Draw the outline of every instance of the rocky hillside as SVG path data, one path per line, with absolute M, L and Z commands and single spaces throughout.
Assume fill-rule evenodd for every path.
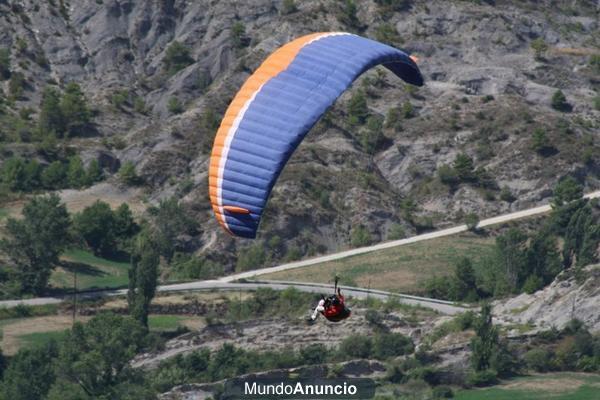
M 353 232 L 364 225 L 363 242 L 387 238 L 390 230 L 406 234 L 455 222 L 471 210 L 485 217 L 547 201 L 557 180 L 571 173 L 590 190 L 599 187 L 600 128 L 599 11 L 594 1 L 535 2 L 531 1 L 347 1 L 191 1 L 64 0 L 32 1 L 0 0 L 0 47 L 9 60 L 3 73 L 2 158 L 20 155 L 47 164 L 52 160 L 40 148 L 43 140 L 35 135 L 42 93 L 48 85 L 64 89 L 70 81 L 78 82 L 92 109 L 92 119 L 86 130 L 60 142 L 66 152 L 79 154 L 86 165 L 96 158 L 108 177 L 102 192 L 122 185 L 115 175 L 121 165 L 131 161 L 139 174 L 141 197 L 150 204 L 175 195 L 201 224 L 191 250 L 218 259 L 232 269 L 240 249 L 252 243 L 232 240 L 217 227 L 207 204 L 207 160 L 218 121 L 236 90 L 268 54 L 292 38 L 315 31 L 350 31 L 403 48 L 417 56 L 427 84 L 418 90 L 408 87 L 381 67 L 371 71 L 358 80 L 312 131 L 287 166 L 274 191 L 260 231 L 258 247 L 268 242 L 275 260 L 347 247 Z M 366 99 L 369 117 L 363 125 L 350 123 L 348 100 L 362 94 Z M 451 168 L 457 155 L 465 153 L 472 161 L 464 172 Z M 552 100 L 559 88 L 567 98 Z
M 566 272 L 562 274 L 549 286 L 532 294 L 522 294 L 507 301 L 497 302 L 494 311 L 500 321 L 509 325 L 514 324 L 528 325 L 533 330 L 544 330 L 552 328 L 561 329 L 572 319 L 577 319 L 583 322 L 591 331 L 596 332 L 600 331 L 600 317 L 598 313 L 598 303 L 600 296 L 600 265 L 594 265 L 588 267 L 581 272 L 581 276 L 567 276 Z

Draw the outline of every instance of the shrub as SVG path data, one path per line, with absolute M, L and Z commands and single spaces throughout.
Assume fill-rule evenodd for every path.
M 366 246 L 372 243 L 372 238 L 370 233 L 368 229 L 363 225 L 359 225 L 352 230 L 351 237 L 351 245 L 354 247 L 361 247 Z
M 369 114 L 366 99 L 363 91 L 357 90 L 352 96 L 349 102 L 348 107 L 348 111 L 349 123 L 352 125 L 364 124 Z
M 243 23 L 238 21 L 232 25 L 231 30 L 231 39 L 233 44 L 235 48 L 241 48 L 246 46 L 249 44 L 249 40 L 246 36 L 246 31 L 245 27 Z
M 84 128 L 89 124 L 92 114 L 88 107 L 86 99 L 79 85 L 73 81 L 67 84 L 61 100 L 60 107 L 62 115 L 66 123 L 66 127 L 67 133 L 71 136 L 77 135 L 83 133 Z
M 381 119 L 374 116 L 369 116 L 367 119 L 366 129 L 363 133 L 361 139 L 361 144 L 364 150 L 369 154 L 374 154 L 380 147 L 385 138 L 383 134 L 382 128 L 383 124 Z
M 169 75 L 173 75 L 181 70 L 194 63 L 194 59 L 191 57 L 189 48 L 177 41 L 175 41 L 167 48 L 163 62 L 166 70 Z
M 241 249 L 238 253 L 238 256 L 236 264 L 236 269 L 239 271 L 243 271 L 260 268 L 264 266 L 264 264 L 267 260 L 267 255 L 263 245 L 257 244 L 250 247 Z
M 387 239 L 390 240 L 397 240 L 406 237 L 406 232 L 404 228 L 401 224 L 395 223 L 390 226 L 388 233 Z
M 373 345 L 373 355 L 379 359 L 384 359 L 412 353 L 414 350 L 414 344 L 410 338 L 400 333 L 383 333 L 385 334 L 380 334 L 375 337 Z
M 294 0 L 285 0 L 282 2 L 281 15 L 285 15 L 293 13 L 297 11 L 297 7 Z
M 530 45 L 532 49 L 533 49 L 535 54 L 535 58 L 538 60 L 542 60 L 545 54 L 548 49 L 548 46 L 545 41 L 541 38 L 536 38 L 538 39 L 533 40 Z
M 565 112 L 571 110 L 571 106 L 567 101 L 566 97 L 562 91 L 558 90 L 553 94 L 551 104 L 554 109 Z
M 501 191 L 500 194 L 500 199 L 506 202 L 511 203 L 515 201 L 517 199 L 516 198 L 512 193 L 509 187 L 508 186 L 504 186 Z
M 372 354 L 372 350 L 373 344 L 371 340 L 368 336 L 360 335 L 355 334 L 347 337 L 340 343 L 339 349 L 343 356 L 351 358 L 370 358 Z
M 553 148 L 553 147 L 548 138 L 546 132 L 543 128 L 539 127 L 534 130 L 532 137 L 532 142 L 531 146 L 534 151 L 543 156 L 548 155 Z
M 135 166 L 132 161 L 126 161 L 120 168 L 118 173 L 119 179 L 123 184 L 130 185 L 134 185 L 138 184 L 140 180 L 137 174 Z
M 354 0 L 344 0 L 339 11 L 336 13 L 336 17 L 339 22 L 352 28 L 360 28 L 360 22 L 357 17 L 356 12 L 357 14 L 357 6 Z
M 554 189 L 553 194 L 552 205 L 555 207 L 559 207 L 565 204 L 582 198 L 583 194 L 583 186 L 576 180 L 572 176 L 567 176 L 559 181 L 556 185 Z
M 129 96 L 129 92 L 126 90 L 116 90 L 112 95 L 110 99 L 111 104 L 116 108 L 121 110 L 123 106 L 127 103 Z
M 415 116 L 414 108 L 413 108 L 412 104 L 408 101 L 407 101 L 403 103 L 401 110 L 401 114 L 404 119 L 409 119 Z
M 84 186 L 87 181 L 86 172 L 84 168 L 82 160 L 79 156 L 72 156 L 69 160 L 67 171 L 67 180 L 70 187 L 76 188 L 80 188 Z
M 451 187 L 455 187 L 459 182 L 459 178 L 454 168 L 447 164 L 443 164 L 438 168 L 437 173 L 439 178 L 442 183 Z
M 466 382 L 468 386 L 473 386 L 480 387 L 493 385 L 498 382 L 497 374 L 495 371 L 487 369 L 489 370 L 475 371 L 471 372 L 468 376 Z
M 168 101 L 167 107 L 168 111 L 172 114 L 179 114 L 183 112 L 184 110 L 183 106 L 180 101 L 177 97 L 171 97 Z
M 475 213 L 469 213 L 465 216 L 464 221 L 467 227 L 470 231 L 474 231 L 476 230 L 479 223 L 479 218 L 477 214 Z
M 47 167 L 46 167 L 42 173 L 41 178 L 43 186 L 48 189 L 61 189 L 67 186 L 67 170 L 66 165 L 59 161 L 54 161 Z
M 474 172 L 474 163 L 471 157 L 464 153 L 459 153 L 455 158 L 453 163 L 453 167 L 459 180 L 463 182 L 473 181 L 475 177 Z
M 532 275 L 528 276 L 523 285 L 523 286 L 522 290 L 526 293 L 531 294 L 542 288 L 544 285 L 544 283 L 542 279 L 536 275 Z
M 396 29 L 394 26 L 388 23 L 382 23 L 375 28 L 375 38 L 379 41 L 391 45 L 395 45 L 401 42 L 400 38 Z
M 547 372 L 550 368 L 550 363 L 552 355 L 547 349 L 543 348 L 536 348 L 531 350 L 524 354 L 523 358 L 528 368 L 533 370 L 537 372 Z

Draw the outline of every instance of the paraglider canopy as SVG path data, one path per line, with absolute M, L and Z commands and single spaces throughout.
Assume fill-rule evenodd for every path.
M 371 67 L 381 64 L 408 83 L 421 86 L 423 78 L 414 60 L 404 52 L 379 42 L 344 32 L 314 33 L 301 37 L 283 46 L 270 55 L 256 71 L 249 77 L 228 107 L 217 133 L 211 154 L 209 172 L 209 190 L 212 207 L 219 224 L 232 235 L 254 239 L 264 209 L 272 188 L 290 156 L 311 128 L 332 103 L 345 91 L 358 76 Z

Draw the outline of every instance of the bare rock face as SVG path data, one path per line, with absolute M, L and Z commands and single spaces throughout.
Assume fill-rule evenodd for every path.
M 593 332 L 600 332 L 600 315 L 597 310 L 600 303 L 600 265 L 594 265 L 583 269 L 587 277 L 583 283 L 578 283 L 574 277 L 564 279 L 562 274 L 550 285 L 544 289 L 530 295 L 522 294 L 507 301 L 499 301 L 495 303 L 494 314 L 500 323 L 513 324 L 532 324 L 536 330 L 544 330 L 553 327 L 561 330 L 571 319 L 580 319 Z

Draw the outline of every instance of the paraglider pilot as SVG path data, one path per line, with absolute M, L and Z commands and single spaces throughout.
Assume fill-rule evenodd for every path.
M 341 293 L 341 289 L 337 287 L 338 279 L 336 275 L 335 280 L 335 285 L 334 294 L 326 298 L 322 294 L 320 301 L 310 317 L 311 321 L 315 321 L 319 313 L 323 314 L 326 319 L 333 322 L 338 322 L 350 316 L 351 310 L 345 306 L 345 301 L 344 297 Z

